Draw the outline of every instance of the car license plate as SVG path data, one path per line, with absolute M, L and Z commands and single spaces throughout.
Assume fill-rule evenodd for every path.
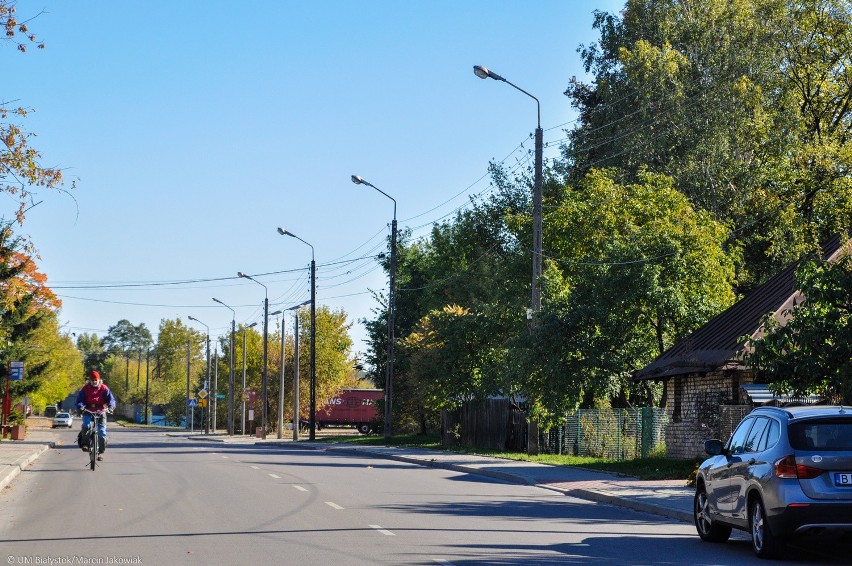
M 835 481 L 835 485 L 840 486 L 848 486 L 852 487 L 852 473 L 834 473 Z

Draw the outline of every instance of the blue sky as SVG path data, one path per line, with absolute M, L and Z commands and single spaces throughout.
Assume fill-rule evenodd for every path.
M 426 237 L 432 224 L 448 218 L 473 195 L 487 193 L 489 160 L 524 167 L 536 122 L 535 102 L 504 83 L 476 78 L 472 65 L 483 64 L 539 98 L 547 158 L 558 154 L 558 143 L 576 115 L 563 93 L 571 76 L 585 76 L 576 47 L 596 41 L 592 10 L 618 11 L 623 1 L 257 1 L 235 2 L 204 1 L 88 2 L 18 0 L 19 21 L 45 10 L 29 27 L 47 46 L 21 55 L 10 44 L 0 48 L 4 75 L 0 98 L 35 110 L 25 122 L 46 165 L 63 167 L 67 180 L 78 180 L 72 198 L 59 193 L 40 193 L 21 231 L 31 237 L 40 252 L 39 266 L 63 302 L 60 319 L 67 332 L 94 332 L 101 336 L 120 319 L 146 324 L 155 335 L 161 319 L 197 317 L 216 335 L 228 332 L 232 312 L 211 300 L 213 296 L 235 308 L 237 324 L 262 320 L 263 287 L 235 276 L 241 270 L 267 286 L 272 311 L 309 299 L 310 247 L 276 232 L 279 225 L 311 243 L 317 252 L 317 304 L 345 310 L 353 323 L 354 350 L 364 352 L 362 319 L 377 305 L 369 291 L 387 289 L 387 277 L 371 257 L 385 249 L 394 204 L 372 188 L 351 184 L 350 175 L 359 175 L 396 199 L 398 224 Z M 8 200 L 1 213 L 10 218 L 15 204 Z

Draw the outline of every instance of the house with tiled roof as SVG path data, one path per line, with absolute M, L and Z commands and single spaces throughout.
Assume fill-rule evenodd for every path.
M 765 332 L 762 323 L 769 313 L 783 324 L 794 306 L 805 299 L 795 288 L 797 261 L 772 278 L 688 336 L 678 342 L 633 376 L 636 381 L 652 380 L 665 382 L 665 403 L 669 419 L 666 431 L 667 456 L 675 458 L 690 458 L 703 454 L 703 440 L 714 437 L 723 438 L 755 403 L 759 391 L 763 402 L 769 390 L 754 383 L 753 373 L 743 360 L 748 346 L 745 337 L 758 338 Z M 849 252 L 852 240 L 837 235 L 822 247 L 822 258 L 831 262 Z M 770 394 L 770 401 L 780 399 Z

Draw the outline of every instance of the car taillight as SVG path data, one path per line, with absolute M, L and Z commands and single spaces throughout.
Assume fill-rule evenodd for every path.
M 796 463 L 795 456 L 789 455 L 775 462 L 775 475 L 780 478 L 803 479 L 812 479 L 817 477 L 822 474 L 824 470 Z

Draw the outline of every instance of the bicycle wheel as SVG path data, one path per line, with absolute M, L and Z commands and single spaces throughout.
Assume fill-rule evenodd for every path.
M 97 432 L 97 428 L 93 422 L 90 426 L 89 437 L 90 470 L 94 471 L 96 467 L 97 457 L 98 441 Z

